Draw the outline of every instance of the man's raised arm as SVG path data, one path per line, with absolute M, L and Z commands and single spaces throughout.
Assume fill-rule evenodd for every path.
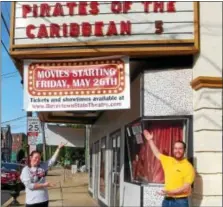
M 149 143 L 150 146 L 153 153 L 156 157 L 158 159 L 160 159 L 160 154 L 161 154 L 160 152 L 154 143 L 153 138 L 153 133 L 149 133 L 148 130 L 144 130 L 143 133 L 146 139 Z

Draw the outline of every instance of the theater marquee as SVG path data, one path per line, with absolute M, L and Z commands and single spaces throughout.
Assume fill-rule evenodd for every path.
M 94 1 L 90 2 L 14 2 L 12 7 L 11 36 L 11 41 L 10 50 L 12 56 L 21 59 L 27 57 L 33 58 L 50 57 L 77 57 L 122 54 L 131 56 L 177 54 L 192 54 L 198 52 L 198 3 L 192 2 L 176 2 L 172 1 L 166 2 L 160 2 L 144 1 L 146 2 L 116 1 L 112 2 L 108 1 Z

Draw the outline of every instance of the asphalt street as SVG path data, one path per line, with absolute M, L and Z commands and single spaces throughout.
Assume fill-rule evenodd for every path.
M 9 192 L 9 190 L 1 190 L 1 206 L 8 200 L 9 200 L 11 196 Z

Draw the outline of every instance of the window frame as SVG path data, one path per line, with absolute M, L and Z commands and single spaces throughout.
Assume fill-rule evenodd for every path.
M 89 154 L 90 158 L 89 159 L 89 166 L 90 164 L 89 169 L 89 188 L 92 189 L 93 189 L 93 143 L 89 148 Z M 91 169 L 91 173 L 90 171 Z
M 99 175 L 99 186 L 98 190 L 99 190 L 98 194 L 100 197 L 101 198 L 105 200 L 106 198 L 107 192 L 106 194 L 107 186 L 106 188 L 107 184 L 107 178 L 106 180 L 107 175 L 106 177 L 107 173 L 106 175 L 107 171 L 106 169 L 107 163 L 107 137 L 105 136 L 100 139 L 100 143 L 99 147 L 100 145 L 99 162 L 100 162 L 99 165 L 99 170 L 100 168 Z M 100 188 L 101 182 L 100 184 L 101 168 L 101 150 L 103 149 L 105 150 L 105 154 L 103 155 L 105 155 L 104 160 L 105 160 L 104 173 L 105 190 L 104 194 L 101 193 Z M 104 140 L 104 143 L 101 142 Z M 104 144 L 104 146 L 101 145 Z
M 137 123 L 140 123 L 143 127 L 142 131 L 143 130 L 145 125 L 145 121 L 166 121 L 170 120 L 176 121 L 178 120 L 183 122 L 183 140 L 186 144 L 187 146 L 185 154 L 185 156 L 193 165 L 193 116 L 191 115 L 187 115 L 183 116 L 143 116 L 125 125 L 125 130 L 124 149 L 125 149 L 127 144 L 127 147 L 128 153 L 125 152 L 125 156 L 128 156 L 128 161 L 130 173 L 130 180 L 125 178 L 125 171 L 124 174 L 124 182 L 133 184 L 138 185 L 164 185 L 161 183 L 150 183 L 146 184 L 142 182 L 136 181 L 133 180 L 132 175 L 132 168 L 130 158 L 131 160 L 130 150 L 127 139 L 127 128 Z M 126 170 L 126 162 L 124 162 L 124 170 Z

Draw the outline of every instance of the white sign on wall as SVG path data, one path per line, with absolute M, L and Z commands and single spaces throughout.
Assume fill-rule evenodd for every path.
M 129 68 L 129 57 L 110 57 L 86 59 L 49 61 L 25 61 L 24 76 L 24 108 L 28 111 L 71 111 L 101 110 L 122 109 L 126 109 L 130 108 L 130 91 Z

